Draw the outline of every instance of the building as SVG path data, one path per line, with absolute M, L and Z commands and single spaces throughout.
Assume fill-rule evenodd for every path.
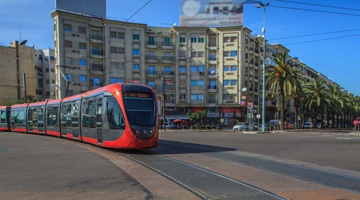
M 55 67 L 55 59 L 54 50 L 49 48 L 48 49 L 40 50 L 35 50 L 35 67 L 37 76 L 36 81 L 36 98 L 39 100 L 51 99 L 55 99 L 56 97 L 55 92 L 56 88 L 56 84 Z
M 55 24 L 55 31 L 56 85 L 61 86 L 57 88 L 57 97 L 65 97 L 66 82 L 61 73 L 71 82 L 67 95 L 72 95 L 84 92 L 107 84 L 120 82 L 145 84 L 154 88 L 160 101 L 162 97 L 162 76 L 165 80 L 165 97 L 167 116 L 177 118 L 186 116 L 186 112 L 195 112 L 201 110 L 207 110 L 209 124 L 218 124 L 220 115 L 224 120 L 222 125 L 231 126 L 238 121 L 249 121 L 253 123 L 254 115 L 260 111 L 261 93 L 261 67 L 263 63 L 263 38 L 251 35 L 251 30 L 245 27 L 220 27 L 216 28 L 200 27 L 171 27 L 167 28 L 153 27 L 142 24 L 95 18 L 91 16 L 60 11 L 53 11 L 52 16 Z M 280 44 L 266 44 L 266 55 L 272 64 L 276 53 L 290 51 Z M 275 100 L 268 99 L 266 103 L 267 119 L 271 119 L 276 111 Z M 302 64 L 305 75 L 309 75 L 309 67 Z M 253 108 L 248 111 L 247 106 L 248 101 L 253 103 Z
M 20 45 L 18 41 L 14 41 L 9 47 L 0 46 L 0 67 L 1 71 L 0 76 L 0 105 L 9 105 L 18 101 L 23 101 L 24 99 L 23 74 L 26 73 L 26 96 L 32 99 L 36 98 L 35 89 L 35 79 L 36 79 L 34 59 L 34 48 L 25 46 L 26 45 Z

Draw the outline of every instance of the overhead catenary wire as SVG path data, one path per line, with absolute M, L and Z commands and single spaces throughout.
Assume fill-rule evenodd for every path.
M 351 8 L 345 7 L 334 6 L 321 4 L 308 3 L 302 2 L 293 1 L 285 0 L 271 0 L 274 1 L 289 3 L 297 4 L 306 5 L 312 6 L 323 7 L 329 8 L 340 9 L 347 10 L 356 11 L 360 11 L 360 9 Z
M 282 37 L 269 39 L 269 41 L 274 40 L 280 40 L 289 39 L 305 37 L 315 36 L 331 34 L 338 33 L 349 32 L 356 31 L 360 30 L 360 28 L 355 28 L 357 29 L 351 29 L 336 31 L 327 32 L 319 33 L 309 34 L 293 36 L 286 37 Z
M 329 40 L 333 40 L 343 38 L 353 37 L 360 36 L 360 34 L 356 34 L 352 35 L 342 36 L 329 38 L 321 39 L 314 40 L 299 42 L 289 43 L 283 45 L 291 45 L 302 44 L 316 42 Z
M 353 16 L 360 17 L 360 14 L 345 13 L 339 12 L 327 11 L 321 10 L 317 10 L 301 8 L 289 7 L 283 6 L 269 5 L 269 7 L 275 8 L 286 9 L 299 10 L 304 11 L 315 12 L 331 14 L 344 15 L 349 16 Z

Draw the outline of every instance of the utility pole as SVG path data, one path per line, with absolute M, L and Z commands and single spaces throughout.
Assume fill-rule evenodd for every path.
M 24 103 L 28 103 L 27 102 L 26 95 L 27 97 L 26 90 L 26 75 L 27 74 L 23 73 L 23 82 L 24 96 Z
M 165 79 L 166 78 L 162 77 L 162 85 L 163 101 L 163 109 L 162 107 L 163 111 L 163 128 L 165 132 L 166 130 L 166 124 L 165 120 L 166 122 L 165 107 Z
M 19 47 L 19 41 L 15 41 L 16 55 L 16 67 L 17 89 L 18 100 L 20 100 L 21 97 L 20 92 L 21 94 L 20 83 L 20 59 L 19 54 L 20 56 Z

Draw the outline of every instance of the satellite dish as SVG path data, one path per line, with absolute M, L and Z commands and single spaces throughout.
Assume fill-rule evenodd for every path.
M 21 45 L 25 45 L 28 41 L 27 40 L 23 40 L 20 44 Z
M 176 23 L 174 23 L 173 26 L 174 28 L 176 25 Z

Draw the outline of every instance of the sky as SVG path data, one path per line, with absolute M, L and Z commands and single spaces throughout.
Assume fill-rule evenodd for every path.
M 326 76 L 354 94 L 360 95 L 360 67 L 359 62 L 360 54 L 360 0 L 287 0 L 292 1 L 349 8 L 354 9 L 336 9 L 328 7 L 322 7 L 291 3 L 285 1 L 269 0 L 270 5 L 266 11 L 266 38 L 271 43 L 279 43 L 289 48 L 291 56 L 296 57 L 301 61 Z M 55 8 L 55 0 L 0 0 L 0 45 L 8 46 L 13 40 L 19 40 L 21 30 L 21 40 L 28 39 L 27 45 L 42 49 L 47 48 L 54 48 L 52 12 Z M 179 0 L 151 0 L 152 1 L 133 17 L 130 22 L 143 23 L 153 26 L 171 27 L 175 23 L 179 26 Z M 126 20 L 150 0 L 111 0 L 107 0 L 107 18 L 118 20 Z M 244 25 L 252 30 L 254 34 L 260 34 L 263 26 L 263 10 L 255 8 L 253 4 L 244 4 Z M 347 13 L 353 15 L 334 14 L 287 9 L 270 6 L 277 6 L 306 9 L 319 10 L 327 12 Z M 281 38 L 338 31 L 343 31 L 338 33 L 297 38 L 285 39 L 275 39 Z M 324 41 L 295 44 L 301 42 L 313 41 L 314 40 L 322 40 Z

